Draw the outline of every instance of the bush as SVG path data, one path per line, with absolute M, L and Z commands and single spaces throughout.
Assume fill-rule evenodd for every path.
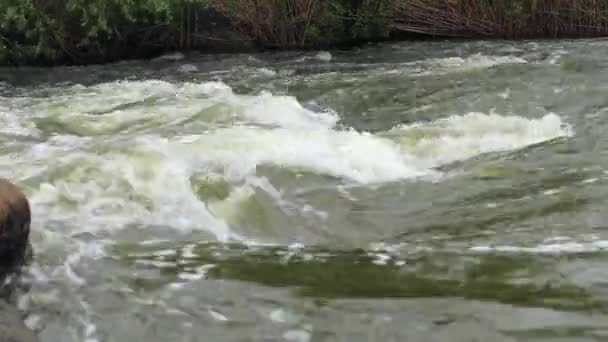
M 211 0 L 212 5 L 234 21 L 241 31 L 258 41 L 263 47 L 281 48 L 325 47 L 340 44 L 347 44 L 363 40 L 388 38 L 394 12 L 394 0 L 335 0 L 331 1 L 311 0 Z
M 8 64 L 55 63 L 59 62 L 76 63 L 102 61 L 132 55 L 145 54 L 145 50 L 158 50 L 178 46 L 180 34 L 183 30 L 182 22 L 193 6 L 205 6 L 207 0 L 47 0 L 0 0 L 0 64 Z
M 242 51 L 251 41 L 264 48 L 323 48 L 388 38 L 392 32 L 420 33 L 424 35 L 515 38 L 528 37 L 599 36 L 608 34 L 608 0 L 263 0 L 0 0 L 0 64 L 77 64 L 107 62 L 119 59 L 154 56 L 172 50 L 204 49 L 219 45 L 218 50 Z

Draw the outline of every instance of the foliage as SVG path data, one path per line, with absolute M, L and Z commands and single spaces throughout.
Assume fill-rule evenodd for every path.
M 317 0 L 268 0 L 264 1 L 252 0 L 213 0 L 212 5 L 234 21 L 239 28 L 265 46 L 276 47 L 290 47 L 303 45 L 306 39 L 306 33 L 321 1 Z
M 395 1 L 384 0 L 384 1 L 365 0 L 361 3 L 354 16 L 355 19 L 352 31 L 353 38 L 362 39 L 370 39 L 378 37 L 388 37 L 390 33 L 390 28 L 394 19 L 395 11 Z
M 532 37 L 595 36 L 608 34 L 608 0 L 323 0 L 0 0 L 0 64 L 76 64 L 105 62 L 123 58 L 147 57 L 171 50 L 200 49 L 208 47 L 213 42 L 221 42 L 235 50 L 244 48 L 243 41 L 252 42 L 263 48 L 306 48 L 332 47 L 364 41 L 387 39 L 392 32 L 418 33 L 443 36 L 480 36 L 513 38 Z M 218 39 L 214 33 L 229 32 Z M 238 30 L 240 35 L 230 34 Z
M 177 36 L 181 28 L 178 24 L 184 12 L 193 5 L 204 6 L 207 0 L 43 0 L 0 0 L 0 63 L 26 64 L 43 61 L 53 62 L 62 61 L 73 63 L 94 59 L 104 60 L 112 57 L 134 41 L 138 47 L 150 47 L 160 42 L 172 46 L 173 40 L 159 42 L 159 38 Z
M 212 5 L 231 18 L 241 30 L 258 41 L 264 46 L 269 47 L 290 48 L 315 47 L 349 43 L 360 40 L 387 38 L 390 30 L 395 0 L 335 0 L 331 1 L 311 0 L 269 0 L 265 1 L 251 0 L 212 0 Z

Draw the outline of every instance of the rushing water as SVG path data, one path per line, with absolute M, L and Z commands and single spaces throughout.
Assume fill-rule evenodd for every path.
M 608 337 L 608 137 L 608 40 L 565 42 L 431 42 L 388 44 L 349 51 L 218 56 L 189 56 L 181 60 L 140 61 L 76 68 L 0 70 L 0 176 L 11 178 L 25 189 L 32 203 L 34 262 L 26 269 L 15 299 L 28 325 L 37 331 L 43 342 L 210 341 L 605 341 Z

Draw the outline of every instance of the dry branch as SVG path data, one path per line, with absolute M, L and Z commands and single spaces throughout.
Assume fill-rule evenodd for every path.
M 502 0 L 498 1 L 486 0 L 397 0 L 397 12 L 393 27 L 395 30 L 436 35 L 516 37 L 534 37 L 581 36 L 604 35 L 608 33 L 608 0 Z

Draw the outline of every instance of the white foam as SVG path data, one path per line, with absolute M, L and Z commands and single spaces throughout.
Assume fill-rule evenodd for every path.
M 479 113 L 454 115 L 432 122 L 405 125 L 377 134 L 335 128 L 340 116 L 332 112 L 315 112 L 305 108 L 294 97 L 274 95 L 265 91 L 256 95 L 236 95 L 228 85 L 218 82 L 174 84 L 151 80 L 114 82 L 90 87 L 75 86 L 49 100 L 51 105 L 37 105 L 37 117 L 56 117 L 61 123 L 81 125 L 82 130 L 94 136 L 56 135 L 45 142 L 32 146 L 29 152 L 0 159 L 0 165 L 11 166 L 28 163 L 26 170 L 8 168 L 25 176 L 48 175 L 49 179 L 31 192 L 31 200 L 39 216 L 69 223 L 76 229 L 91 231 L 118 229 L 131 225 L 159 225 L 185 231 L 203 229 L 223 240 L 240 238 L 230 231 L 229 221 L 243 201 L 254 193 L 247 186 L 239 188 L 242 184 L 261 187 L 279 203 L 282 197 L 256 176 L 257 167 L 264 164 L 293 169 L 301 169 L 361 184 L 370 184 L 438 175 L 434 167 L 456 160 L 465 159 L 483 153 L 516 149 L 558 137 L 571 135 L 572 131 L 554 113 L 538 119 Z M 231 184 L 232 195 L 220 203 L 202 203 L 194 192 L 190 182 L 191 175 L 212 172 Z M 143 118 L 152 120 L 154 129 L 137 132 L 130 128 Z M 213 117 L 201 116 L 200 112 L 214 106 L 224 106 Z M 195 124 L 188 132 L 188 119 Z M 116 134 L 116 129 L 124 130 L 124 134 Z M 33 160 L 39 167 L 32 167 Z
M 208 308 L 208 312 L 213 319 L 220 322 L 224 322 L 228 321 L 228 318 L 224 315 L 215 310 L 210 307 Z
M 457 57 L 451 57 L 425 60 L 426 63 L 439 66 L 453 68 L 485 68 L 505 64 L 523 64 L 528 62 L 525 59 L 513 56 L 490 56 L 479 53 L 479 54 L 472 55 L 465 58 Z
M 273 77 L 277 75 L 277 72 L 269 68 L 262 67 L 264 68 L 259 68 L 256 70 L 259 74 L 259 75 L 267 77 Z
M 190 64 L 184 64 L 180 66 L 179 65 L 178 70 L 179 72 L 188 73 L 198 72 L 199 70 L 199 69 L 196 65 Z
M 179 52 L 174 52 L 176 53 L 171 53 L 160 56 L 153 59 L 153 61 L 179 61 L 184 59 L 185 58 L 184 54 L 183 54 Z
M 434 166 L 465 159 L 485 153 L 514 150 L 560 137 L 568 137 L 574 134 L 572 127 L 564 124 L 558 116 L 552 113 L 537 119 L 532 119 L 516 116 L 504 116 L 493 113 L 489 114 L 481 113 L 470 113 L 463 115 L 456 115 L 428 123 L 419 123 L 397 127 L 389 131 L 388 135 L 399 141 L 404 150 L 418 157 L 420 162 L 426 165 Z
M 153 136 L 143 137 L 140 141 L 143 146 L 168 158 L 176 158 L 186 167 L 197 169 L 221 169 L 230 178 L 242 179 L 254 173 L 258 165 L 267 164 L 291 168 L 301 168 L 362 183 L 375 183 L 431 175 L 435 173 L 432 168 L 439 165 L 489 152 L 513 150 L 558 137 L 572 135 L 571 130 L 562 124 L 558 116 L 551 114 L 539 119 L 528 119 L 521 117 L 506 117 L 493 114 L 472 113 L 462 116 L 453 116 L 430 123 L 403 126 L 391 131 L 387 137 L 347 130 L 341 131 L 326 127 L 311 129 L 294 129 L 290 123 L 287 128 L 266 128 L 246 126 L 236 126 L 218 129 L 206 133 L 175 139 L 160 140 Z
M 187 162 L 191 167 L 200 168 L 222 169 L 229 178 L 241 179 L 255 172 L 257 165 L 268 164 L 291 168 L 303 168 L 320 173 L 348 179 L 363 183 L 393 180 L 428 175 L 430 170 L 416 168 L 415 160 L 401 153 L 399 146 L 389 140 L 368 134 L 351 131 L 339 131 L 328 129 L 300 130 L 281 128 L 267 129 L 256 127 L 234 126 L 191 137 L 186 144 L 175 140 L 159 142 L 155 137 L 147 137 L 148 148 Z
M 484 55 L 480 53 L 463 58 L 458 57 L 431 58 L 419 61 L 406 63 L 407 66 L 415 66 L 423 70 L 418 73 L 421 75 L 438 75 L 455 72 L 471 71 L 478 69 L 484 69 L 500 65 L 521 64 L 529 63 L 525 59 L 514 56 L 500 56 Z
M 311 333 L 307 331 L 303 330 L 288 330 L 290 331 L 286 331 L 283 335 L 283 339 L 290 342 L 309 342 L 311 339 Z
M 326 51 L 319 51 L 318 53 L 313 56 L 306 56 L 296 59 L 295 62 L 304 62 L 311 59 L 323 62 L 330 62 L 333 58 L 332 54 L 330 52 Z
M 27 100 L 19 97 L 4 97 L 0 96 L 0 132 L 8 135 L 27 136 L 37 136 L 38 134 L 33 125 L 27 122 L 27 118 L 29 114 L 23 111 L 23 107 L 27 105 Z
M 82 154 L 72 166 L 72 171 L 52 184 L 43 183 L 39 191 L 32 194 L 31 201 L 38 209 L 40 216 L 66 221 L 90 231 L 109 229 L 120 229 L 130 224 L 162 225 L 185 231 L 204 229 L 216 235 L 219 240 L 238 238 L 230 232 L 226 224 L 209 213 L 204 203 L 200 202 L 193 192 L 189 181 L 190 169 L 178 160 L 145 155 L 128 154 L 108 154 L 101 156 Z M 65 203 L 66 199 L 78 205 L 56 205 L 60 203 Z M 86 182 L 82 177 L 90 178 Z
M 293 128 L 332 128 L 340 118 L 333 112 L 319 113 L 306 109 L 299 103 L 295 97 L 289 96 L 277 96 L 265 91 L 256 96 L 246 95 L 237 95 L 233 93 L 231 88 L 220 82 L 208 82 L 200 84 L 187 83 L 183 87 L 185 94 L 203 94 L 213 97 L 214 102 L 220 102 L 230 105 L 234 110 L 233 114 L 249 120 L 251 122 L 270 125 Z
M 159 127 L 199 115 L 200 120 L 207 119 L 210 126 L 216 121 L 238 121 L 286 127 L 300 127 L 304 128 L 331 127 L 338 121 L 338 116 L 333 112 L 317 113 L 304 108 L 293 96 L 276 96 L 266 92 L 256 95 L 237 95 L 225 84 L 220 82 L 188 83 L 177 85 L 162 81 L 149 80 L 147 81 L 121 81 L 102 84 L 89 87 L 74 86 L 64 93 L 53 97 L 49 102 L 36 106 L 37 117 L 50 119 L 80 134 L 88 135 L 115 134 L 138 125 L 149 125 Z M 206 117 L 200 117 L 201 112 L 219 104 L 229 109 Z
M 469 251 L 475 253 L 503 253 L 526 254 L 553 255 L 561 255 L 585 253 L 595 253 L 608 251 L 608 240 L 596 240 L 594 241 L 581 242 L 573 241 L 569 241 L 549 243 L 544 243 L 534 246 L 529 247 L 509 245 L 483 246 L 475 246 L 470 248 Z
M 315 59 L 325 62 L 330 62 L 333 58 L 332 54 L 329 52 L 325 51 L 321 51 L 315 55 Z
M 300 103 L 293 97 L 283 96 L 274 96 L 269 93 L 265 92 L 260 95 L 261 96 L 237 99 L 245 102 L 243 105 L 243 115 L 247 118 L 259 123 L 291 128 L 332 128 L 338 120 L 338 116 L 331 112 L 325 113 L 316 113 L 302 107 Z

